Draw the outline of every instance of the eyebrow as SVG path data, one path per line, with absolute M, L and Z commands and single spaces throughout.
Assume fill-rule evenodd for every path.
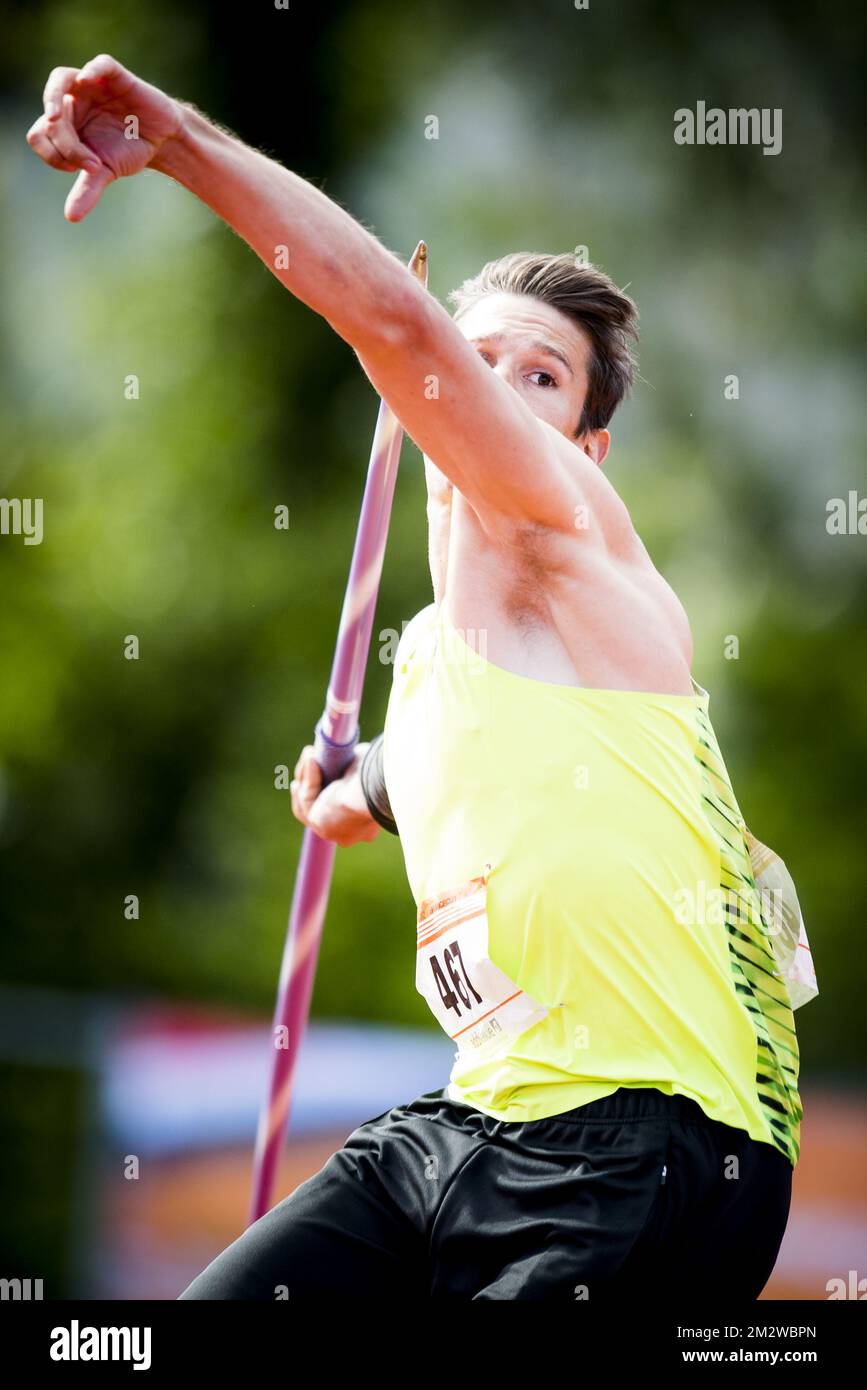
M 575 373 L 572 365 L 561 351 L 541 339 L 534 339 L 529 346 L 533 349 L 553 357 L 561 362 L 574 378 Z M 504 335 L 499 333 L 481 335 L 467 340 L 474 344 L 485 342 L 496 342 L 501 340 Z

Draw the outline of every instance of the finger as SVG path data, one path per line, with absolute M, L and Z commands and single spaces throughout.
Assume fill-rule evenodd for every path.
M 79 69 L 70 67 L 56 67 L 50 73 L 43 92 L 43 99 L 45 114 L 50 117 L 59 117 L 62 112 L 62 99 L 71 89 L 79 73 Z
M 69 172 L 75 172 L 75 166 L 70 165 L 62 156 L 45 131 L 44 118 L 40 117 L 29 130 L 26 136 L 27 142 L 36 154 L 45 162 L 54 168 Z
M 51 135 L 47 133 L 46 139 L 55 152 L 57 158 L 61 163 L 60 167 L 69 172 L 77 172 L 78 166 L 77 164 L 70 162 Z
M 310 806 L 322 789 L 322 772 L 315 756 L 315 751 L 312 746 L 308 746 L 303 749 L 295 768 L 294 776 L 298 784 L 299 796 L 302 806 Z
M 48 135 L 60 154 L 67 160 L 71 167 L 88 169 L 92 172 L 97 172 L 101 165 L 101 160 L 78 136 L 75 126 L 75 102 L 72 96 L 67 95 L 63 97 L 62 118 L 47 117 Z
M 304 814 L 308 816 L 321 791 L 321 771 L 315 762 L 311 761 L 306 763 L 299 781 L 299 801 Z
M 77 73 L 73 85 L 75 91 L 92 90 L 110 82 L 114 87 L 119 79 L 126 79 L 132 82 L 132 74 L 110 55 L 103 53 L 88 61 Z
M 68 221 L 77 222 L 83 219 L 98 202 L 105 187 L 113 180 L 114 175 L 101 163 L 97 171 L 81 170 L 66 200 L 63 213 Z
M 345 835 L 341 836 L 335 832 L 335 825 L 340 826 L 340 820 L 333 817 L 329 807 L 318 801 L 311 809 L 306 822 L 310 828 L 322 838 L 340 844 Z
M 306 818 L 302 813 L 298 796 L 299 783 L 294 780 L 290 784 L 290 791 L 292 810 L 294 817 L 306 825 Z
M 296 778 L 300 778 L 302 773 L 303 767 L 308 760 L 314 756 L 314 751 L 313 746 L 307 745 L 302 750 L 296 763 L 293 775 Z

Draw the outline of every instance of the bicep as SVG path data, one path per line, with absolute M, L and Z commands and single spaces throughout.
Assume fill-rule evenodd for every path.
M 536 522 L 559 530 L 569 526 L 575 505 L 581 500 L 581 450 L 575 449 L 575 469 L 569 468 L 548 427 L 536 417 L 514 389 L 499 378 L 468 343 L 442 306 L 426 295 L 407 317 L 403 330 L 386 342 L 354 348 L 367 375 L 415 443 L 467 500 L 482 521 Z

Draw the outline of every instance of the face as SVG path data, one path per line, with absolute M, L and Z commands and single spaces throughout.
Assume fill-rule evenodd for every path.
M 497 374 L 520 393 L 532 412 L 577 444 L 600 465 L 608 451 L 608 430 L 591 431 L 577 440 L 575 433 L 582 413 L 588 385 L 588 371 L 592 349 L 588 335 L 564 313 L 537 299 L 520 294 L 498 293 L 479 298 L 455 320 L 456 326 Z

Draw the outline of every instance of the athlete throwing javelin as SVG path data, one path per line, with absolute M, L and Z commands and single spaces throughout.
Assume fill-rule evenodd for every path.
M 149 167 L 174 178 L 211 207 L 249 243 L 280 281 L 352 346 L 370 380 L 425 455 L 433 602 L 406 626 L 397 651 L 385 730 L 321 796 L 309 748 L 299 758 L 292 807 L 317 832 L 344 845 L 375 836 L 381 823 L 399 832 L 418 917 L 417 985 L 457 1048 L 449 1084 L 364 1123 L 312 1178 L 253 1225 L 192 1282 L 180 1298 L 265 1300 L 320 1295 L 556 1300 L 703 1296 L 755 1300 L 770 1276 L 785 1229 L 800 1135 L 799 1058 L 790 995 L 776 964 L 753 876 L 746 830 L 709 718 L 709 696 L 691 677 L 692 638 L 684 608 L 652 563 L 604 469 L 611 416 L 632 382 L 636 307 L 600 270 L 565 255 L 517 253 L 492 262 L 456 292 L 453 319 L 373 235 L 310 184 L 101 54 L 83 67 L 54 69 L 28 143 L 50 166 L 78 174 L 65 206 L 69 221 L 85 218 L 111 181 Z

